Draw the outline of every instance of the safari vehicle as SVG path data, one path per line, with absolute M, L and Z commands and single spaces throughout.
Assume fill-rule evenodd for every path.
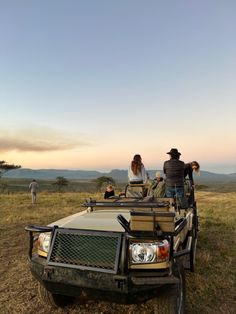
M 139 197 L 128 197 L 126 192 L 126 196 L 99 201 L 90 199 L 83 204 L 85 210 L 42 227 L 29 225 L 25 228 L 29 233 L 29 251 L 30 269 L 33 275 L 39 283 L 39 295 L 43 301 L 53 306 L 64 307 L 80 297 L 107 301 L 125 304 L 136 303 L 153 298 L 154 313 L 184 313 L 185 303 L 185 268 L 194 271 L 198 224 L 196 202 L 192 207 L 182 208 L 177 200 L 169 198 Z

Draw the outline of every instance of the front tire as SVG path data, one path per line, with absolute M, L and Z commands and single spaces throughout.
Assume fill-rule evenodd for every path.
M 63 308 L 74 303 L 75 297 L 57 294 L 54 294 L 46 290 L 43 285 L 39 284 L 38 286 L 38 290 L 40 298 L 43 302 L 55 308 L 56 308 L 58 307 Z
M 177 262 L 173 267 L 173 275 L 179 279 L 179 283 L 171 285 L 168 285 L 160 288 L 160 294 L 155 298 L 154 303 L 154 314 L 184 314 L 185 312 L 185 277 L 184 268 L 182 262 Z
M 194 237 L 192 241 L 191 249 L 189 258 L 190 262 L 190 271 L 193 272 L 195 271 L 196 257 L 197 241 L 197 237 Z
M 192 238 L 192 242 L 190 254 L 189 258 L 190 264 L 190 271 L 192 272 L 196 271 L 195 270 L 196 254 L 197 246 L 198 233 L 199 225 L 197 213 L 196 208 L 195 208 L 194 212 L 193 223 Z

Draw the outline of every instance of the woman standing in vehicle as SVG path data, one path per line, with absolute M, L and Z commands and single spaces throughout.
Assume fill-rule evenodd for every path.
M 198 162 L 197 161 L 193 161 L 189 163 L 187 163 L 185 164 L 184 173 L 185 179 L 187 176 L 190 181 L 192 187 L 194 187 L 193 172 L 196 172 L 194 173 L 199 174 L 200 168 L 200 166 Z
M 189 197 L 188 201 L 190 206 L 194 204 L 195 198 L 194 191 L 194 187 L 193 172 L 196 172 L 194 173 L 199 174 L 200 168 L 200 166 L 198 162 L 197 161 L 193 161 L 189 163 L 187 163 L 185 164 L 184 171 L 184 177 L 189 179 L 190 186 L 189 189 L 190 189 L 189 193 Z
M 146 170 L 142 162 L 142 159 L 140 155 L 138 154 L 134 155 L 134 156 L 128 169 L 128 173 L 129 183 L 134 184 L 145 184 L 148 178 Z

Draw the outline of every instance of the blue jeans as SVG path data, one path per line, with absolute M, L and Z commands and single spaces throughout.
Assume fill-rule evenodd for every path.
M 184 187 L 182 186 L 172 187 L 174 186 L 166 186 L 166 190 L 165 191 L 166 197 L 172 198 L 176 197 L 180 199 L 181 200 L 184 196 Z

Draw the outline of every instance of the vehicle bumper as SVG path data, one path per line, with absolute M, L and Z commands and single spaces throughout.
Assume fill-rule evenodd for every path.
M 74 296 L 78 296 L 83 293 L 89 298 L 94 299 L 107 300 L 125 304 L 134 302 L 134 299 L 141 301 L 153 297 L 157 292 L 155 291 L 163 285 L 178 283 L 178 278 L 171 275 L 153 276 L 144 275 L 140 276 L 131 274 L 125 276 L 88 270 L 84 270 L 58 266 L 48 266 L 44 258 L 37 257 L 30 260 L 30 268 L 33 275 L 50 293 Z

